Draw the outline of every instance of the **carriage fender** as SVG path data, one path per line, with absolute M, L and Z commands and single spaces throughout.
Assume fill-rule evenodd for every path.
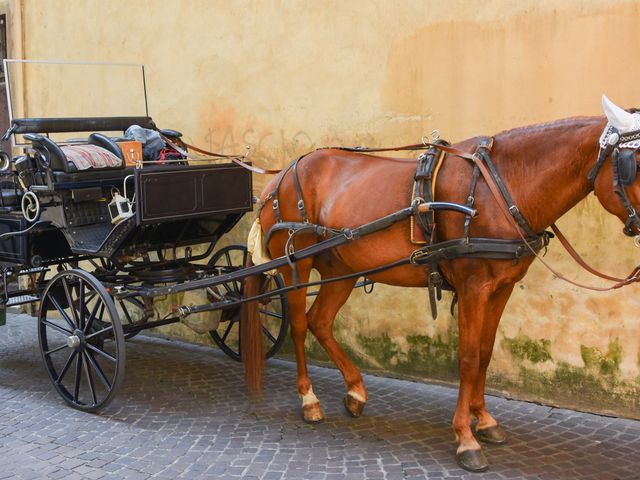
M 254 265 L 260 265 L 268 262 L 272 260 L 265 244 L 264 236 L 259 217 L 253 223 L 247 238 L 247 250 L 252 259 Z M 276 273 L 276 269 L 266 272 L 266 274 L 273 275 Z

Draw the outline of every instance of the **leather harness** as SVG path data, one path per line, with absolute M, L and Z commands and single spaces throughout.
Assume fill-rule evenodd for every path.
M 354 229 L 338 229 L 310 223 L 297 171 L 299 162 L 309 154 L 301 156 L 283 170 L 272 170 L 259 168 L 246 163 L 246 157 L 216 154 L 186 144 L 182 145 L 197 152 L 221 158 L 227 158 L 255 173 L 266 174 L 282 173 L 275 187 L 257 206 L 257 217 L 269 201 L 273 200 L 273 207 L 276 222 L 267 233 L 265 241 L 267 246 L 274 232 L 286 230 L 289 236 L 285 248 L 285 256 L 288 264 L 292 270 L 293 284 L 289 289 L 303 288 L 308 284 L 300 284 L 296 264 L 299 259 L 295 252 L 294 241 L 299 234 L 310 233 L 326 239 L 340 237 L 347 242 L 380 231 L 398 222 L 412 217 L 423 230 L 425 238 L 431 242 L 413 251 L 408 259 L 404 259 L 363 272 L 354 273 L 343 277 L 348 278 L 376 273 L 408 263 L 419 266 L 429 265 L 428 287 L 433 319 L 437 316 L 436 301 L 441 299 L 441 289 L 454 290 L 444 280 L 438 269 L 438 262 L 458 258 L 511 259 L 517 263 L 521 257 L 535 256 L 558 278 L 585 289 L 603 291 L 614 289 L 640 281 L 640 266 L 635 268 L 626 278 L 618 278 L 601 273 L 589 266 L 573 248 L 555 224 L 550 225 L 553 233 L 546 231 L 538 233 L 531 228 L 515 204 L 490 155 L 494 137 L 483 137 L 473 154 L 451 147 L 446 141 L 427 142 L 399 147 L 379 148 L 353 147 L 324 147 L 316 150 L 331 149 L 361 153 L 372 153 L 396 151 L 426 151 L 418 157 L 418 164 L 414 178 L 414 197 L 409 207 Z M 418 208 L 421 202 L 433 202 L 434 169 L 441 154 L 450 154 L 470 161 L 474 165 L 469 194 L 465 205 L 458 207 L 465 209 L 464 232 L 462 238 L 438 242 L 435 236 L 435 209 L 423 211 Z M 520 239 L 505 239 L 469 237 L 476 186 L 481 175 L 505 218 L 519 235 Z M 590 273 L 616 283 L 608 287 L 594 287 L 573 281 L 551 267 L 539 253 L 555 235 L 573 259 Z M 632 224 L 640 230 L 640 219 L 628 198 L 621 177 L 618 157 L 615 153 L 619 144 L 632 138 L 640 137 L 640 132 L 632 132 L 625 135 L 611 148 L 601 148 L 596 164 L 588 175 L 592 185 L 604 161 L 611 155 L 614 169 L 614 188 L 620 197 L 629 216 L 625 226 L 625 233 L 630 234 Z M 281 214 L 278 193 L 283 180 L 290 170 L 297 198 L 297 206 L 302 221 L 284 221 Z M 339 279 L 324 279 L 312 284 L 321 284 Z M 318 253 L 327 250 L 319 245 Z M 182 153 L 190 156 L 185 150 L 177 149 Z
M 390 149 L 374 149 L 359 147 L 338 147 L 337 150 L 364 153 L 370 153 L 394 150 L 427 150 L 418 159 L 412 205 L 433 201 L 433 190 L 434 170 L 442 153 L 450 153 L 474 162 L 471 187 L 465 206 L 470 209 L 473 205 L 478 178 L 482 174 L 495 195 L 493 187 L 506 205 L 510 218 L 526 236 L 515 240 L 470 237 L 469 232 L 472 215 L 466 213 L 464 223 L 464 238 L 440 242 L 436 238 L 434 210 L 420 212 L 416 209 L 410 213 L 429 241 L 426 245 L 414 251 L 409 258 L 411 264 L 429 267 L 428 290 L 433 319 L 437 316 L 437 300 L 441 300 L 441 290 L 454 290 L 444 279 L 438 267 L 439 262 L 456 258 L 512 259 L 517 262 L 522 256 L 532 256 L 549 244 L 550 232 L 535 233 L 520 213 L 490 157 L 493 138 L 487 137 L 482 139 L 473 155 L 453 148 L 446 142 L 439 141 Z M 267 246 L 275 232 L 286 230 L 289 235 L 284 254 L 289 257 L 294 253 L 294 238 L 301 233 L 313 233 L 325 238 L 344 233 L 344 229 L 333 229 L 310 223 L 308 217 L 297 172 L 298 164 L 307 155 L 302 155 L 284 170 L 275 187 L 257 206 L 257 215 L 271 199 L 276 221 L 267 234 L 265 241 Z M 298 209 L 303 222 L 284 222 L 281 215 L 278 194 L 283 179 L 291 170 Z M 387 222 L 376 222 L 375 227 L 359 234 L 375 233 L 409 216 L 400 215 L 392 218 Z M 291 261 L 294 283 L 299 282 L 295 262 Z

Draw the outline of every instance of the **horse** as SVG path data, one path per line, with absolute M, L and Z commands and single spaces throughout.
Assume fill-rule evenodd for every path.
M 640 235 L 640 221 L 632 205 L 640 205 L 640 182 L 636 181 L 636 154 L 639 146 L 640 114 L 622 110 L 603 96 L 604 117 L 579 117 L 505 131 L 494 136 L 490 156 L 519 213 L 534 232 L 541 233 L 593 191 L 604 208 L 624 222 L 626 235 Z M 261 195 L 256 225 L 260 235 L 268 235 L 268 252 L 274 259 L 291 248 L 290 230 L 271 228 L 283 221 L 304 222 L 336 229 L 357 227 L 406 207 L 411 200 L 417 159 L 397 159 L 338 149 L 320 149 L 308 154 L 267 184 Z M 521 280 L 536 257 L 532 255 L 511 259 L 462 257 L 442 259 L 436 266 L 458 297 L 459 360 L 459 391 L 452 424 L 457 442 L 456 459 L 468 471 L 484 471 L 490 466 L 479 442 L 503 444 L 508 436 L 485 406 L 485 382 L 499 322 L 516 282 Z M 303 420 L 312 424 L 325 419 L 319 399 L 314 393 L 307 368 L 304 343 L 308 330 L 314 335 L 343 375 L 347 391 L 343 402 L 350 416 L 360 417 L 368 398 L 362 375 L 333 336 L 332 327 L 337 313 L 348 299 L 356 281 L 350 274 L 371 270 L 412 255 L 417 246 L 410 241 L 411 222 L 407 218 L 377 232 L 297 262 L 278 269 L 287 285 L 304 285 L 314 267 L 323 279 L 342 278 L 323 285 L 308 312 L 305 286 L 288 292 L 291 331 L 297 368 L 297 391 L 301 398 Z M 447 153 L 440 167 L 434 190 L 434 199 L 463 204 L 467 203 L 475 165 L 468 157 L 477 151 L 482 139 L 477 136 L 452 145 L 450 152 L 466 152 L 468 156 Z M 517 240 L 523 236 L 501 208 L 487 178 L 479 176 L 472 201 L 478 212 L 466 232 L 472 237 Z M 256 345 L 256 301 L 245 306 L 242 320 L 244 360 L 253 388 L 260 389 L 260 370 L 263 360 Z M 375 282 L 404 287 L 427 287 L 430 273 L 429 267 L 405 264 L 366 276 Z M 437 241 L 460 239 L 466 233 L 459 212 L 438 211 L 433 218 Z M 318 231 L 302 231 L 295 239 L 296 250 L 319 243 Z M 256 291 L 257 278 L 245 279 L 245 292 Z M 472 430 L 472 416 L 478 421 Z

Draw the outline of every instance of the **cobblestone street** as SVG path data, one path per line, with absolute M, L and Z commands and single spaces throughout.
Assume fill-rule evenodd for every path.
M 327 480 L 350 479 L 455 478 L 494 479 L 640 479 L 640 421 L 610 418 L 489 397 L 490 409 L 511 435 L 508 445 L 485 447 L 492 468 L 487 473 L 471 475 L 456 467 L 452 432 L 450 424 L 456 398 L 456 389 L 370 376 L 365 377 L 371 398 L 362 419 L 348 418 L 340 402 L 344 393 L 341 378 L 335 369 L 311 367 L 314 389 L 322 401 L 328 421 L 311 427 L 300 420 L 299 402 L 294 389 L 295 369 L 291 362 L 277 360 L 268 362 L 263 402 L 254 405 L 246 398 L 241 367 L 217 350 L 148 337 L 137 337 L 127 343 L 127 369 L 123 387 L 111 405 L 100 415 L 83 413 L 67 407 L 48 381 L 39 353 L 34 318 L 9 314 L 6 326 L 0 328 L 0 478 L 96 479 L 100 478 L 155 479 L 194 478 L 294 479 Z

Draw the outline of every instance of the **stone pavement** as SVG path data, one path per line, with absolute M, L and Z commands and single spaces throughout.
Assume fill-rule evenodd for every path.
M 509 445 L 485 448 L 492 467 L 488 473 L 471 475 L 458 468 L 453 457 L 454 445 L 450 424 L 456 397 L 456 389 L 377 377 L 365 376 L 371 397 L 363 418 L 349 419 L 340 403 L 344 392 L 337 370 L 311 367 L 314 389 L 323 402 L 328 421 L 318 426 L 305 425 L 300 419 L 299 404 L 294 388 L 294 364 L 279 360 L 269 362 L 266 377 L 266 391 L 262 403 L 253 405 L 245 396 L 241 366 L 214 349 L 147 337 L 137 337 L 127 343 L 127 366 L 125 382 L 114 402 L 101 415 L 81 413 L 66 406 L 53 389 L 45 373 L 38 349 L 34 318 L 10 314 L 6 327 L 0 327 L 0 478 L 91 479 L 105 478 L 150 479 L 307 479 L 311 480 L 432 478 L 437 479 L 640 479 L 640 422 L 579 413 L 489 396 L 488 405 L 510 434 Z

